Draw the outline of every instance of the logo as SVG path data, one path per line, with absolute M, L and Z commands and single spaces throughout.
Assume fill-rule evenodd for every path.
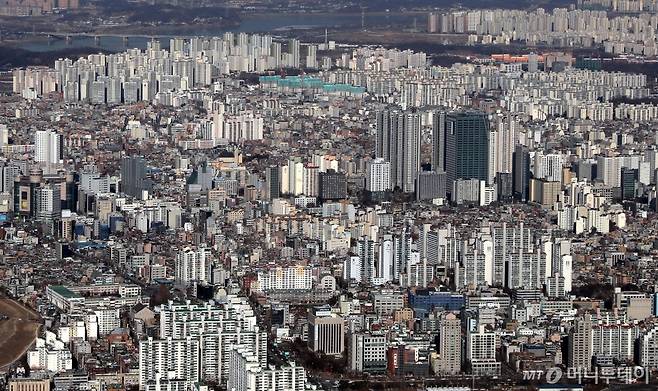
M 556 384 L 560 382 L 576 382 L 580 384 L 589 379 L 595 384 L 608 384 L 611 382 L 629 384 L 644 380 L 645 384 L 649 384 L 649 370 L 640 366 L 624 366 L 622 367 L 596 367 L 592 369 L 575 367 L 568 367 L 564 369 L 557 367 L 553 367 L 546 370 L 529 370 L 523 371 L 523 380 L 528 381 L 543 381 L 549 384 Z

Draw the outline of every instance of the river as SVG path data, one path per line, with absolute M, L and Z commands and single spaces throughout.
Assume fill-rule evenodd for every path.
M 217 28 L 210 26 L 201 26 L 191 34 L 189 32 L 179 35 L 166 36 L 159 38 L 163 48 L 169 47 L 169 38 L 176 36 L 218 36 L 227 31 L 254 33 L 266 33 L 275 34 L 296 29 L 329 29 L 360 28 L 362 21 L 362 14 L 270 14 L 268 15 L 244 15 L 239 26 L 231 29 Z M 23 49 L 38 52 L 43 52 L 74 48 L 82 48 L 97 47 L 101 49 L 112 51 L 122 51 L 128 48 L 137 48 L 144 49 L 150 38 L 144 37 L 130 37 L 126 43 L 121 37 L 101 37 L 98 42 L 91 36 L 75 36 L 69 41 L 59 38 L 26 39 L 15 44 Z M 366 13 L 363 20 L 366 28 L 391 26 L 395 25 L 399 28 L 411 28 L 414 24 L 414 19 L 418 26 L 422 25 L 425 21 L 424 16 L 419 14 L 405 13 Z

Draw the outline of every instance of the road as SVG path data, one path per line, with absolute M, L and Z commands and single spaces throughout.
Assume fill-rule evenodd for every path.
M 9 319 L 0 320 L 0 371 L 5 370 L 17 361 L 23 357 L 36 340 L 41 325 L 39 314 L 34 311 L 11 299 L 5 298 L 0 298 L 0 313 Z
M 101 38 L 105 37 L 124 38 L 152 38 L 156 39 L 161 38 L 168 38 L 172 36 L 171 34 L 145 34 L 115 33 L 105 33 L 83 32 L 37 32 L 33 35 L 43 36 L 67 38 L 66 37 L 72 38 L 79 37 L 96 37 Z M 190 35 L 191 37 L 195 35 Z

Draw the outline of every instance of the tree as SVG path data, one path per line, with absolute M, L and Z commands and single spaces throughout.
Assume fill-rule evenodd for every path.
M 160 284 L 157 289 L 152 295 L 150 299 L 151 305 L 155 306 L 163 304 L 167 302 L 171 299 L 171 294 L 168 287 L 164 284 Z

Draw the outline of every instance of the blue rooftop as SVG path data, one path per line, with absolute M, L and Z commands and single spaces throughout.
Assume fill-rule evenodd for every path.
M 326 83 L 321 79 L 316 77 L 288 76 L 284 77 L 278 76 L 260 76 L 258 81 L 262 84 L 274 84 L 278 87 L 287 88 L 306 88 L 321 89 L 326 92 L 345 92 L 353 94 L 357 94 L 366 92 L 364 87 L 342 84 Z

